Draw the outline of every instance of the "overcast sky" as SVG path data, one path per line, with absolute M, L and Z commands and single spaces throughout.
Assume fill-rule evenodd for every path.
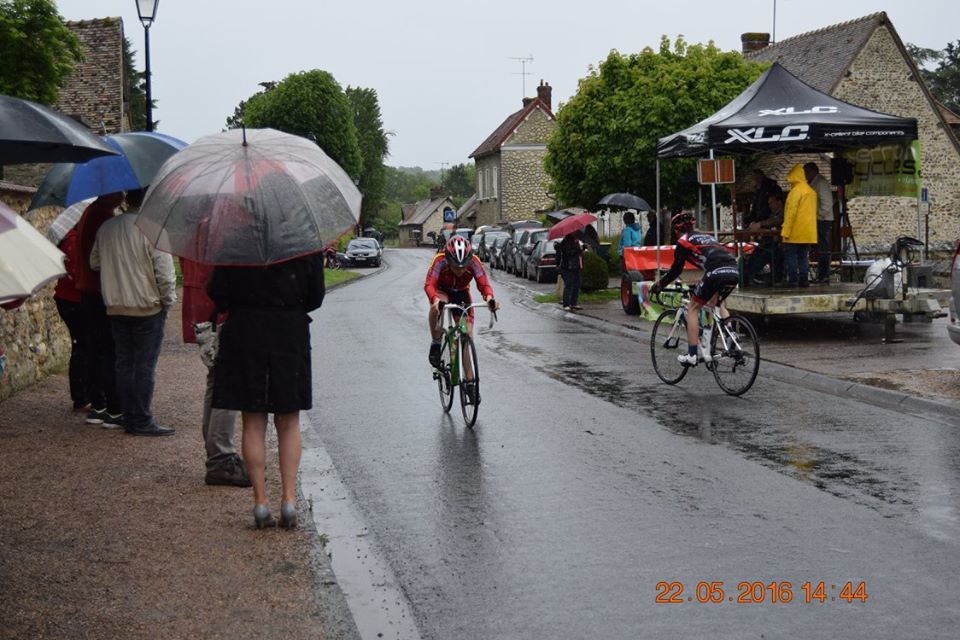
M 376 89 L 386 130 L 391 131 L 389 165 L 433 169 L 469 161 L 468 156 L 509 114 L 520 108 L 525 79 L 527 95 L 534 95 L 540 78 L 552 85 L 554 110 L 576 92 L 577 82 L 613 48 L 628 54 L 659 45 L 661 35 L 682 36 L 690 43 L 713 41 L 723 50 L 739 50 L 741 32 L 773 31 L 777 40 L 885 10 L 904 41 L 937 50 L 960 38 L 955 2 L 941 0 L 679 0 L 651 2 L 640 0 L 588 0 L 584 2 L 523 0 L 488 0 L 468 3 L 451 0 L 162 0 L 151 33 L 152 94 L 159 103 L 153 117 L 160 120 L 159 130 L 191 142 L 201 136 L 220 131 L 238 103 L 258 90 L 258 82 L 282 79 L 290 73 L 319 68 L 330 72 L 344 88 L 349 85 Z M 61 13 L 68 21 L 119 16 L 137 54 L 137 67 L 143 69 L 144 32 L 137 16 L 135 0 L 56 0 Z M 533 56 L 522 77 L 519 58 Z

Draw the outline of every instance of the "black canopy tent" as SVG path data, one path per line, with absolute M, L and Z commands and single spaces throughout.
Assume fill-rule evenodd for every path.
M 732 101 L 706 119 L 684 130 L 660 139 L 657 146 L 657 159 L 703 155 L 710 150 L 721 153 L 743 155 L 766 151 L 780 153 L 826 152 L 916 140 L 917 136 L 917 120 L 885 114 L 847 103 L 815 89 L 797 78 L 778 63 L 774 63 L 764 74 Z
M 708 155 L 712 158 L 715 152 L 734 155 L 747 155 L 764 152 L 781 154 L 831 152 L 909 142 L 917 139 L 917 120 L 874 111 L 842 101 L 818 90 L 803 82 L 776 62 L 744 91 L 714 114 L 688 128 L 657 140 L 657 211 L 660 207 L 660 159 Z M 841 193 L 841 216 L 845 215 L 845 205 Z M 715 233 L 718 225 L 714 217 Z M 714 216 L 717 208 L 713 202 Z

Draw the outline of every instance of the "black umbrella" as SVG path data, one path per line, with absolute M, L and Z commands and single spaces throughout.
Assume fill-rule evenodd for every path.
M 56 111 L 29 101 L 0 94 L 0 165 L 45 162 L 53 163 L 68 162 L 82 162 L 103 155 L 116 155 L 116 151 L 78 122 Z
M 618 207 L 628 209 L 633 209 L 639 211 L 649 211 L 653 208 L 642 198 L 630 193 L 612 193 L 604 196 L 598 203 L 608 207 Z

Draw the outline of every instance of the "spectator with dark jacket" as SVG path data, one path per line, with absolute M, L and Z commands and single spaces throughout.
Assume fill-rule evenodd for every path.
M 122 413 L 116 391 L 115 355 L 112 331 L 101 292 L 100 274 L 92 269 L 89 262 L 98 231 L 104 222 L 113 218 L 124 197 L 122 192 L 101 195 L 86 208 L 77 224 L 76 276 L 75 285 L 80 294 L 82 314 L 89 352 L 87 375 L 90 409 L 86 417 L 87 424 L 101 424 L 109 428 L 121 427 Z
M 71 350 L 68 369 L 69 377 L 69 389 L 74 411 L 89 411 L 89 396 L 88 383 L 90 350 L 87 342 L 88 338 L 81 305 L 81 297 L 76 285 L 78 260 L 77 255 L 78 232 L 75 226 L 61 240 L 57 247 L 65 254 L 65 267 L 67 274 L 58 280 L 54 292 L 54 299 L 59 315 L 67 327 L 71 340 Z
M 556 248 L 558 269 L 563 282 L 562 306 L 565 311 L 574 311 L 582 309 L 578 302 L 583 266 L 583 244 L 580 239 L 582 232 L 577 231 L 567 234 L 560 242 L 555 244 Z

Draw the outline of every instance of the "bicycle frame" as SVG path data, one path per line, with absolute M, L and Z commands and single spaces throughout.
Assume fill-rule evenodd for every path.
M 487 302 L 479 302 L 464 306 L 451 303 L 444 303 L 437 321 L 438 325 L 444 332 L 444 337 L 449 349 L 451 386 L 456 386 L 461 383 L 460 374 L 460 342 L 459 337 L 463 335 L 469 335 L 468 319 L 470 310 L 475 308 L 488 307 Z M 496 317 L 496 311 L 491 311 L 488 329 L 493 327 Z M 453 317 L 455 312 L 460 312 L 460 318 L 454 322 Z

